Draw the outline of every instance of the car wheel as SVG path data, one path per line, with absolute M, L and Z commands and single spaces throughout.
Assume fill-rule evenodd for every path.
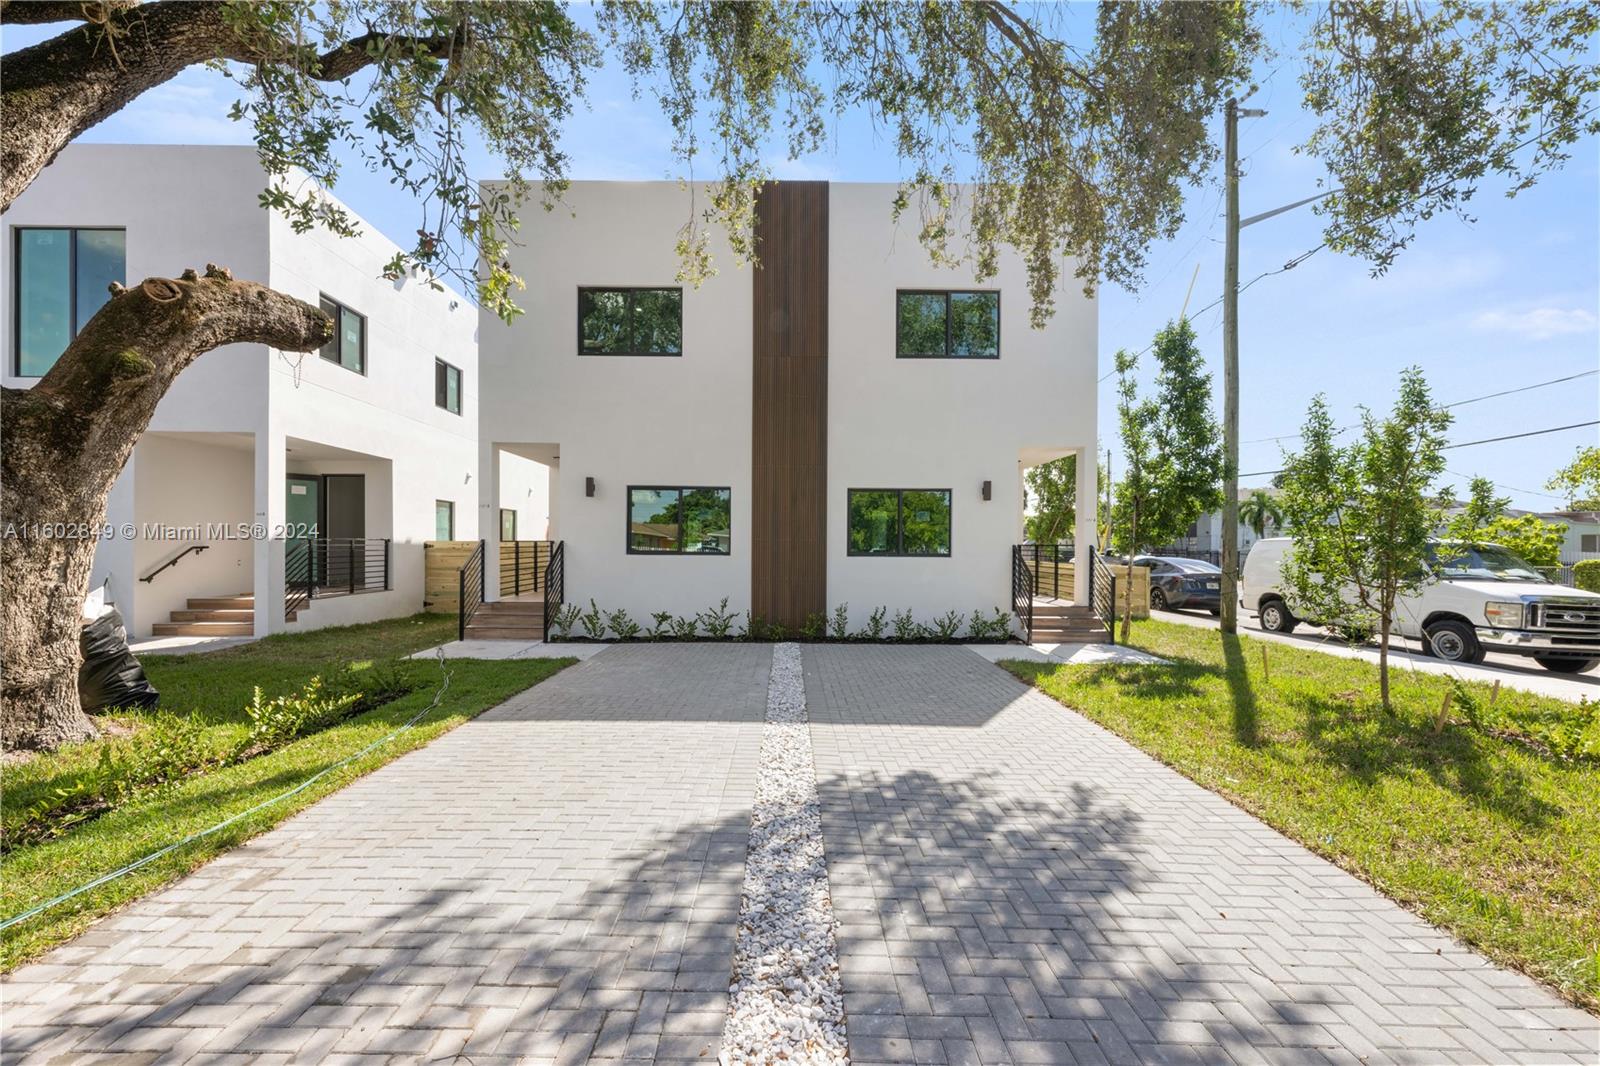
M 1274 599 L 1264 602 L 1259 609 L 1260 624 L 1264 630 L 1279 633 L 1290 633 L 1295 629 L 1297 622 L 1282 601 Z
M 1150 595 L 1150 606 L 1152 610 L 1168 610 L 1168 605 L 1167 598 L 1165 592 L 1159 587 L 1151 588 Z
M 1222 612 L 1220 607 L 1209 608 L 1209 613 L 1215 617 L 1219 617 Z
M 1480 663 L 1484 657 L 1484 652 L 1471 626 L 1458 621 L 1442 621 L 1428 628 L 1425 632 L 1432 654 L 1445 661 L 1465 663 Z
M 1573 674 L 1586 672 L 1594 667 L 1600 660 L 1567 658 L 1563 657 L 1536 657 L 1535 661 L 1544 668 L 1555 673 Z

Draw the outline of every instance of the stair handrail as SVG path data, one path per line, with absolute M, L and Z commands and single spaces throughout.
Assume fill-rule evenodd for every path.
M 1013 545 L 1012 558 L 1012 596 L 1013 610 L 1022 622 L 1025 642 L 1031 643 L 1033 628 L 1034 575 L 1028 566 L 1025 558 L 1023 545 Z
M 471 619 L 483 602 L 484 590 L 486 540 L 480 539 L 473 551 L 458 572 L 459 609 L 458 624 L 458 640 L 465 640 L 466 629 Z
M 298 610 L 307 605 L 315 594 L 315 569 L 313 563 L 316 555 L 315 538 L 297 539 L 287 541 L 285 548 L 285 620 L 292 618 Z M 300 546 L 304 547 L 303 553 L 295 550 Z
M 1105 627 L 1112 645 L 1116 644 L 1116 576 L 1097 551 L 1091 546 L 1089 550 L 1090 575 L 1089 588 L 1090 606 L 1095 616 Z
M 549 641 L 553 619 L 564 603 L 564 541 L 556 541 L 553 546 L 544 573 L 544 585 L 543 640 Z
M 184 557 L 192 553 L 197 554 L 206 550 L 211 546 L 207 544 L 191 544 L 147 575 L 138 579 L 141 583 L 152 583 L 155 577 L 165 570 L 173 566 Z

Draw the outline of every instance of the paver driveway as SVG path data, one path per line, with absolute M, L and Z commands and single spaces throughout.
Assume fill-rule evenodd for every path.
M 4 1023 L 7 1061 L 458 1061 L 715 1060 L 723 1020 L 771 650 L 761 646 L 614 647 L 381 770 L 7 979 Z M 1598 1024 L 1517 975 L 1496 969 L 1336 869 L 962 648 L 805 647 L 804 665 L 854 1062 L 1420 1062 L 1595 1062 Z
M 960 648 L 807 647 L 806 681 L 853 1061 L 1025 1063 L 1596 1062 L 1600 1021 L 1568 1007 L 1522 976 L 1495 968 L 1356 880 L 1098 727 Z

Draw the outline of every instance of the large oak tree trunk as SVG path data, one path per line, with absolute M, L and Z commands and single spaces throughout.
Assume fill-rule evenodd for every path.
M 98 528 L 105 521 L 107 496 L 174 377 L 202 353 L 230 343 L 258 343 L 292 351 L 314 350 L 333 336 L 333 324 L 318 308 L 255 283 L 233 280 L 226 270 L 209 266 L 203 278 L 188 270 L 181 279 L 151 278 L 131 290 L 113 286 L 114 296 L 84 328 L 55 365 L 32 390 L 5 389 L 0 400 L 0 512 L 4 518 L 0 562 L 5 594 L 0 599 L 0 747 L 52 747 L 94 735 L 94 727 L 78 704 L 79 632 Z

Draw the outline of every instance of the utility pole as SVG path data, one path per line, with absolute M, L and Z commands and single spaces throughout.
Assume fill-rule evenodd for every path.
M 1228 634 L 1236 633 L 1238 604 L 1237 575 L 1239 567 L 1238 547 L 1239 501 L 1239 380 L 1238 347 L 1239 238 L 1240 232 L 1238 150 L 1238 120 L 1240 116 L 1259 117 L 1267 113 L 1261 109 L 1240 109 L 1238 99 L 1230 97 L 1225 106 L 1225 155 L 1226 235 L 1223 310 L 1224 393 L 1223 406 L 1224 455 L 1222 528 L 1221 632 Z

